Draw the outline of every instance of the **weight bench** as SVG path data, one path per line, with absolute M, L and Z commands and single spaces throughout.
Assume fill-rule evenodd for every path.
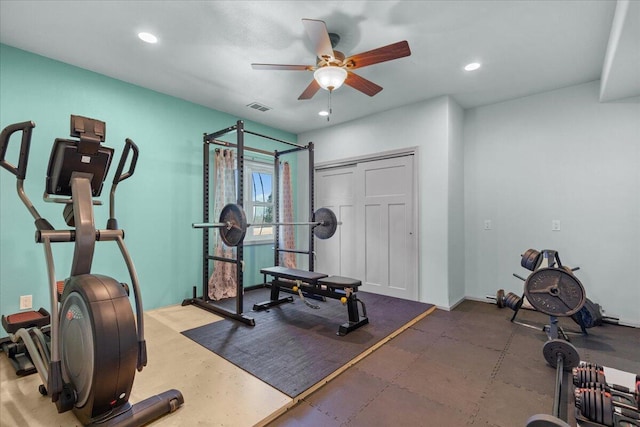
M 356 293 L 361 281 L 354 279 L 338 276 L 331 276 L 321 273 L 275 266 L 261 269 L 260 271 L 264 276 L 264 282 L 267 283 L 267 276 L 272 276 L 270 300 L 255 304 L 252 309 L 259 312 L 286 302 L 293 302 L 293 296 L 280 297 L 280 289 L 284 288 L 296 292 L 300 291 L 313 296 L 320 296 L 339 300 L 347 306 L 349 321 L 339 326 L 337 334 L 343 336 L 360 327 L 369 323 L 366 313 L 366 308 L 363 302 L 357 298 Z M 358 302 L 362 305 L 363 317 L 359 315 Z

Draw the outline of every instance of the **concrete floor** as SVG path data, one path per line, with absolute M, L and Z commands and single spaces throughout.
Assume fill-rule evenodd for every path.
M 530 415 L 551 412 L 555 371 L 544 362 L 541 351 L 546 339 L 545 333 L 508 322 L 512 312 L 489 304 L 467 301 L 450 312 L 439 310 L 419 321 L 313 393 L 305 394 L 294 400 L 181 335 L 181 331 L 216 321 L 220 317 L 192 306 L 175 306 L 147 312 L 145 316 L 149 364 L 136 378 L 131 398 L 135 402 L 171 388 L 179 389 L 184 394 L 185 404 L 178 411 L 154 422 L 153 426 L 309 426 L 493 426 L 504 427 L 523 426 Z M 0 354 L 0 426 L 74 426 L 79 424 L 71 413 L 57 414 L 55 406 L 38 393 L 39 376 L 17 378 L 6 358 Z M 582 359 L 631 372 L 640 372 L 640 329 L 606 325 L 590 330 L 590 336 L 571 339 Z M 524 312 L 519 319 L 545 323 L 545 315 L 533 312 Z M 569 424 L 577 425 L 572 416 Z
M 293 403 L 289 397 L 235 366 L 180 334 L 184 330 L 210 323 L 221 318 L 194 306 L 173 306 L 150 311 L 145 314 L 145 335 L 148 351 L 148 366 L 136 375 L 130 401 L 134 403 L 172 388 L 181 390 L 186 403 L 177 411 L 151 424 L 155 426 L 254 426 L 277 411 Z M 80 425 L 72 412 L 58 414 L 55 407 L 48 398 L 40 395 L 37 387 L 41 383 L 37 374 L 18 378 L 3 353 L 0 358 L 0 427 L 19 426 L 39 427 Z

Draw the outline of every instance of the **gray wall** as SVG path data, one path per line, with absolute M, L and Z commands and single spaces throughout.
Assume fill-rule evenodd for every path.
M 640 106 L 638 98 L 612 103 L 598 103 L 598 81 L 464 111 L 450 98 L 446 97 L 399 108 L 341 125 L 299 135 L 299 142 L 316 142 L 316 162 L 320 163 L 418 145 L 420 238 L 420 300 L 451 308 L 464 297 L 483 300 L 500 288 L 520 294 L 523 283 L 511 275 L 515 272 L 525 276 L 529 272 L 520 267 L 520 254 L 529 248 L 558 250 L 565 265 L 582 267 L 576 274 L 587 290 L 587 296 L 604 307 L 607 315 L 618 317 L 626 324 L 640 325 L 640 249 Z M 551 220 L 561 220 L 561 231 L 551 231 Z M 492 230 L 484 230 L 484 220 L 492 220 Z
M 638 99 L 607 103 L 598 103 L 599 81 L 464 111 L 466 250 L 466 296 L 481 298 L 501 288 L 521 294 L 522 282 L 512 276 L 513 271 L 524 275 L 528 272 L 519 265 L 521 253 L 529 248 L 558 250 L 563 264 L 582 267 L 576 274 L 586 288 L 588 298 L 601 304 L 609 315 L 618 316 L 627 323 L 640 325 L 640 104 Z M 561 231 L 551 231 L 551 222 L 556 219 L 561 221 Z M 482 230 L 485 219 L 492 220 L 493 230 Z

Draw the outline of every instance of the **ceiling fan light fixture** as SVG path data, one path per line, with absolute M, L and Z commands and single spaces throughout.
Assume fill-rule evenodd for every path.
M 138 32 L 138 37 L 143 41 L 147 43 L 154 44 L 158 42 L 158 40 L 156 36 L 150 33 L 146 32 L 140 32 L 139 34 Z
M 332 91 L 339 88 L 343 84 L 347 77 L 347 71 L 343 68 L 335 66 L 326 66 L 317 69 L 314 73 L 314 77 L 320 87 L 326 90 Z
M 473 62 L 468 64 L 463 68 L 467 71 L 474 71 L 480 68 L 481 66 L 482 65 L 478 62 Z

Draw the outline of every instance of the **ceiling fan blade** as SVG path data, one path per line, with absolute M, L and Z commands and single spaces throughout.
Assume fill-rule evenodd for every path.
M 325 22 L 320 20 L 306 19 L 302 19 L 302 21 L 308 36 L 314 47 L 314 51 L 318 58 L 324 59 L 333 58 L 334 54 L 331 42 L 328 33 Z
M 299 97 L 298 100 L 304 100 L 311 99 L 317 92 L 320 88 L 320 87 L 316 80 L 314 78 L 312 81 Z
M 380 92 L 383 88 L 380 86 L 352 72 L 348 72 L 347 78 L 344 83 L 350 86 L 355 89 L 360 91 L 366 94 L 366 95 L 373 96 Z
M 348 69 L 355 69 L 403 57 L 410 56 L 411 52 L 407 41 L 402 41 L 396 43 L 351 56 L 344 61 Z
M 252 63 L 251 65 L 253 69 L 260 70 L 298 70 L 302 71 L 307 70 L 311 71 L 316 67 L 309 65 L 296 65 L 274 64 L 268 64 Z

